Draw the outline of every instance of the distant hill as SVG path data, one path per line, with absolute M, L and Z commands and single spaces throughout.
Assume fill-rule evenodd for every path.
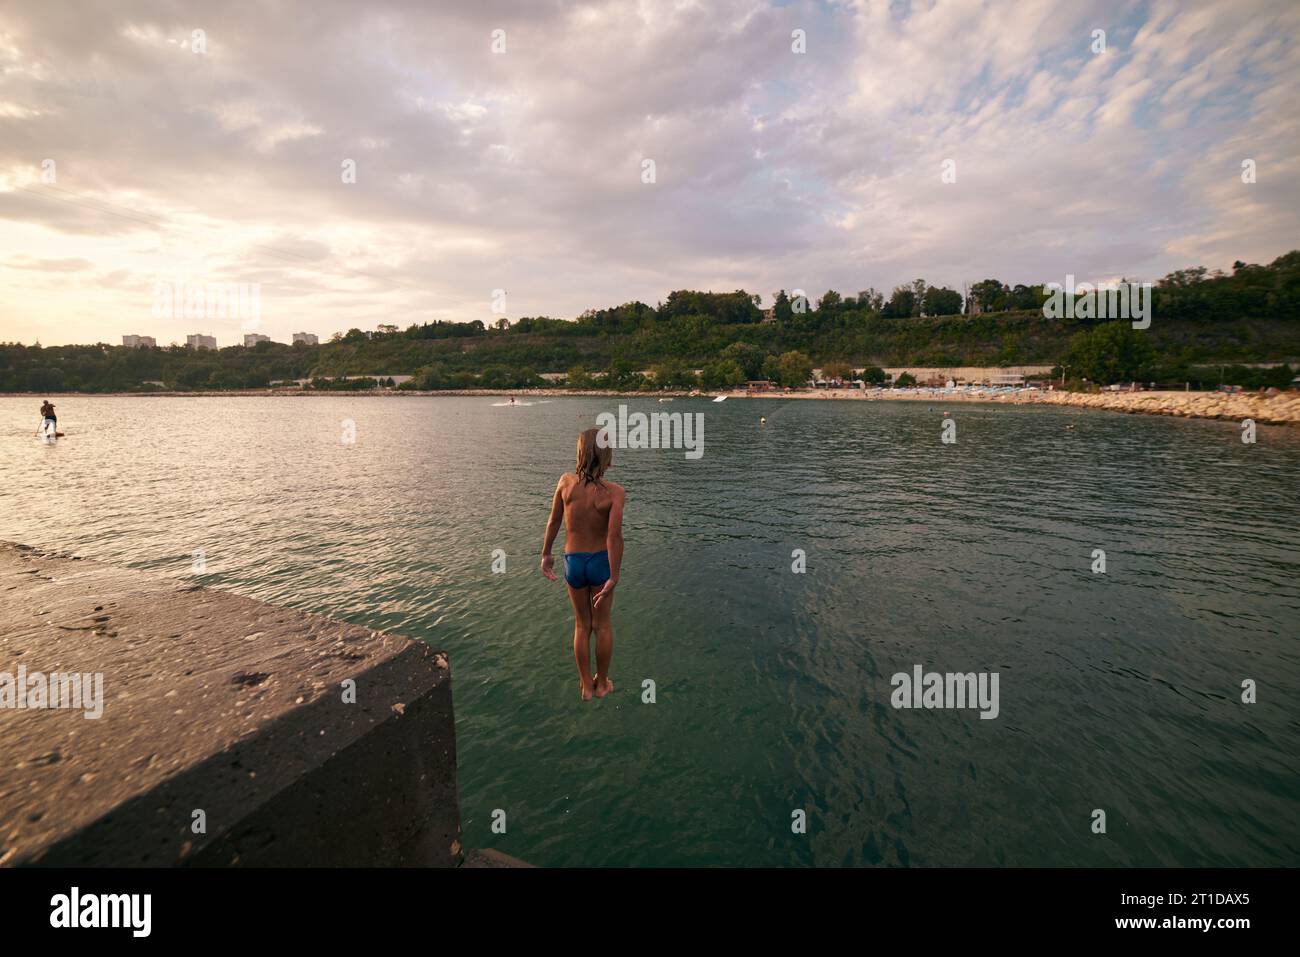
M 413 375 L 412 388 L 521 387 L 541 385 L 540 373 L 566 372 L 579 385 L 593 372 L 607 373 L 604 384 L 627 388 L 689 384 L 697 367 L 719 384 L 763 376 L 775 357 L 798 352 L 817 365 L 953 367 L 1061 363 L 1080 334 L 1100 324 L 1098 320 L 1045 318 L 1042 309 L 1044 286 L 1008 286 L 990 278 L 974 285 L 966 296 L 917 281 L 894 289 L 890 297 L 871 289 L 850 297 L 829 290 L 813 304 L 778 291 L 770 310 L 759 309 L 759 297 L 742 290 L 726 293 L 679 290 L 654 307 L 637 302 L 587 312 L 573 321 L 534 316 L 513 320 L 424 323 L 372 333 L 354 329 L 320 345 L 261 343 L 200 352 L 177 346 L 141 349 L 101 344 L 48 347 L 0 344 L 0 392 L 137 392 L 151 388 L 190 390 L 264 388 L 273 381 L 320 377 Z M 1170 274 L 1154 286 L 1153 322 L 1144 333 L 1155 353 L 1146 374 L 1162 381 L 1197 380 L 1203 367 L 1289 361 L 1300 358 L 1300 251 L 1293 251 L 1265 266 L 1236 263 L 1231 274 L 1189 268 Z M 657 370 L 649 382 L 638 373 Z

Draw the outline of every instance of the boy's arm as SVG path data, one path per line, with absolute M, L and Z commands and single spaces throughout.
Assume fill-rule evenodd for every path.
M 624 544 L 622 527 L 625 499 L 625 491 L 619 488 L 613 496 L 608 522 L 606 544 L 611 572 L 610 578 L 593 598 L 593 605 L 612 592 L 619 580 Z
M 543 575 L 551 580 L 556 580 L 556 576 L 553 570 L 553 561 L 552 548 L 563 518 L 563 507 L 562 491 L 563 477 L 557 483 L 552 503 L 551 510 L 545 533 L 541 559 L 541 570 Z

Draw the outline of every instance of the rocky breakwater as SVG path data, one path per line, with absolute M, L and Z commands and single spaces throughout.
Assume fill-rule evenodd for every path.
M 1239 421 L 1251 419 L 1260 424 L 1300 424 L 1300 392 L 1294 391 L 1263 393 L 1259 392 L 1239 393 L 1163 391 L 1082 393 L 1058 391 L 1000 397 L 998 401 L 1041 403 L 1080 406 L 1129 413 L 1154 414 Z

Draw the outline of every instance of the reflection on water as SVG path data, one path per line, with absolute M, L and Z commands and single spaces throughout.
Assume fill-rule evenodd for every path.
M 1263 427 L 1257 446 L 1242 445 L 1235 424 L 1056 409 L 957 405 L 958 443 L 940 443 L 941 409 L 902 403 L 573 399 L 513 408 L 489 398 L 340 398 L 66 398 L 58 403 L 66 439 L 49 448 L 34 437 L 38 399 L 0 399 L 0 537 L 181 577 L 202 548 L 210 586 L 410 634 L 448 650 L 453 667 L 466 846 L 494 846 L 540 864 L 1175 864 L 1293 864 L 1300 847 L 1296 741 L 1300 433 Z M 705 413 L 704 458 L 654 451 L 618 452 L 612 477 L 628 486 L 627 555 L 615 613 L 614 698 L 582 706 L 569 650 L 571 626 L 563 589 L 535 572 L 553 482 L 571 464 L 575 434 L 622 401 L 632 410 Z M 893 710 L 889 676 L 919 664 L 927 670 L 1000 673 L 1000 716 L 989 722 L 973 711 Z M 1240 683 L 1258 681 L 1259 704 L 1240 704 Z M 1092 809 L 1107 810 L 1108 834 L 1091 834 Z M 808 835 L 790 833 L 793 810 L 808 812 Z M 491 834 L 491 813 L 506 810 L 508 834 Z M 492 551 L 508 553 L 507 574 L 491 574 Z M 1107 573 L 1092 574 L 1094 549 L 1106 551 Z M 655 681 L 657 703 L 641 703 L 644 680 Z M 794 550 L 806 552 L 807 573 L 791 572 Z M 345 419 L 356 423 L 356 444 L 344 444 Z

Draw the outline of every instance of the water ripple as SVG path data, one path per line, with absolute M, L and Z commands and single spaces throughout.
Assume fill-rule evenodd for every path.
M 941 444 L 942 404 L 676 401 L 670 410 L 706 415 L 706 455 L 692 462 L 678 452 L 616 452 L 614 478 L 628 486 L 627 555 L 616 608 L 615 697 L 581 707 L 569 651 L 571 624 L 563 590 L 536 575 L 536 557 L 555 478 L 571 465 L 575 432 L 618 403 L 589 398 L 514 409 L 471 398 L 337 398 L 306 399 L 69 397 L 59 403 L 67 438 L 52 448 L 35 441 L 33 401 L 0 398 L 0 535 L 410 634 L 451 652 L 466 844 L 498 847 L 542 864 L 786 864 L 1249 865 L 1293 863 L 1300 848 L 1296 746 L 1297 649 L 1300 439 L 1294 431 L 1261 427 L 1257 446 L 1243 446 L 1235 425 L 1060 408 L 957 406 L 958 444 Z M 1001 716 L 991 722 L 970 712 L 894 710 L 889 677 L 918 663 L 937 671 L 999 671 Z M 1242 679 L 1259 682 L 1259 704 L 1240 703 Z M 1107 837 L 1089 831 L 1094 807 L 1108 811 Z M 491 834 L 491 814 L 506 809 L 508 835 Z M 808 813 L 808 834 L 791 833 L 793 811 Z M 658 702 L 642 704 L 643 680 L 654 679 Z M 1106 551 L 1107 573 L 1092 573 L 1094 548 Z M 506 574 L 491 573 L 495 549 L 507 554 Z M 631 410 L 664 411 L 654 401 L 631 398 Z M 806 574 L 791 572 L 796 548 L 805 554 Z M 342 442 L 346 420 L 356 424 L 356 444 Z

